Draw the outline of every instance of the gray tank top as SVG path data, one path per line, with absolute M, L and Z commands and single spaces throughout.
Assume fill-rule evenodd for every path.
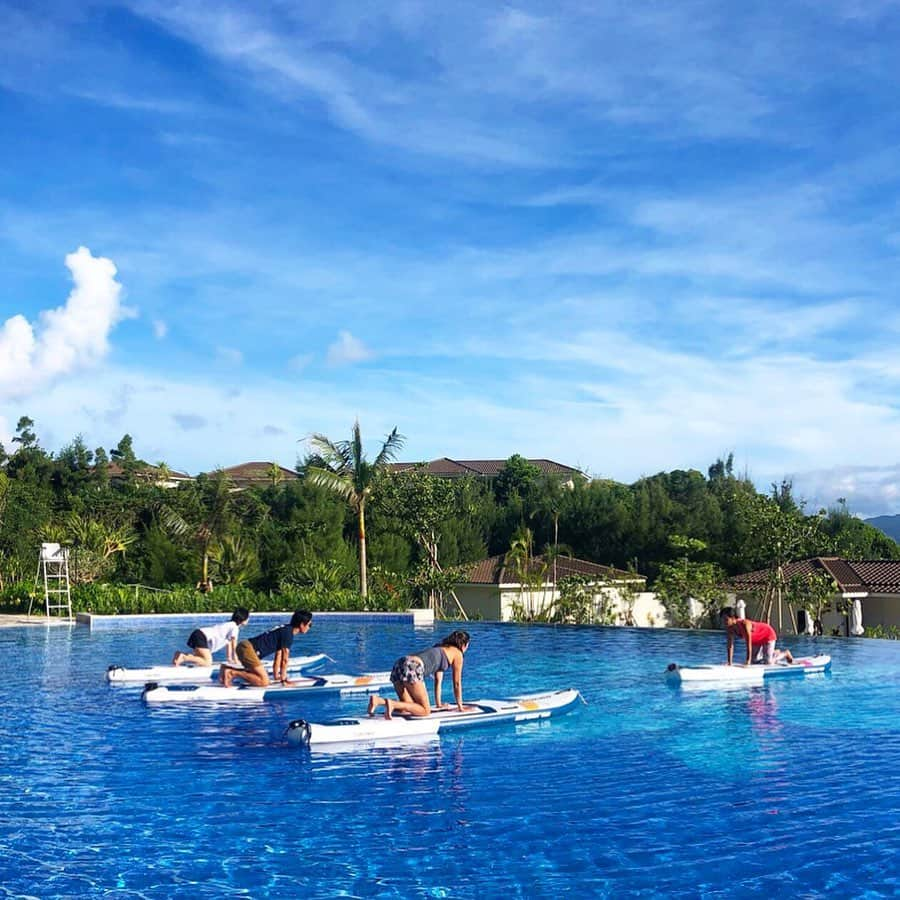
M 439 646 L 435 646 L 414 654 L 422 660 L 424 668 L 424 677 L 428 677 L 439 671 L 444 672 L 450 668 L 450 662 L 443 648 Z

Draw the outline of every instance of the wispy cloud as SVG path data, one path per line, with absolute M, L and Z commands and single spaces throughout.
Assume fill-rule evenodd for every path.
M 207 424 L 207 420 L 202 416 L 195 414 L 173 413 L 172 419 L 180 429 L 187 431 L 199 430 L 205 428 Z
M 234 347 L 216 346 L 216 355 L 219 361 L 229 367 L 237 367 L 242 365 L 244 360 L 243 353 Z
M 815 512 L 819 509 L 833 506 L 841 499 L 846 500 L 849 509 L 863 517 L 871 517 L 900 509 L 900 464 L 882 466 L 837 466 L 826 469 L 788 473 L 793 483 L 795 497 L 807 499 L 807 512 Z
M 356 338 L 349 331 L 340 331 L 336 341 L 327 350 L 327 361 L 330 366 L 343 366 L 365 361 L 371 359 L 373 355 L 360 339 Z
M 7 433 L 20 409 L 65 440 L 82 431 L 94 445 L 134 431 L 143 455 L 202 470 L 248 458 L 293 458 L 296 439 L 311 431 L 345 434 L 365 396 L 366 431 L 376 434 L 401 426 L 411 457 L 550 455 L 623 481 L 668 467 L 704 467 L 728 450 L 764 485 L 791 472 L 815 473 L 816 494 L 885 499 L 898 445 L 898 248 L 895 60 L 899 47 L 888 4 L 732 7 L 717 0 L 654 7 L 542 3 L 370 4 L 174 4 L 156 0 L 124 0 L 113 15 L 102 5 L 1 2 L 0 83 L 16 95 L 10 121 L 20 139 L 0 208 L 3 296 L 19 301 L 0 330 L 0 399 L 16 400 L 0 430 Z M 45 314 L 59 304 L 50 273 L 66 247 L 97 247 L 118 266 L 116 305 L 87 319 Z M 141 308 L 144 327 L 114 329 L 124 315 L 118 277 Z M 62 352 L 48 351 L 47 331 L 64 336 Z M 209 459 L 210 447 L 226 448 L 229 459 Z M 97 153 L 97 134 L 117 136 Z

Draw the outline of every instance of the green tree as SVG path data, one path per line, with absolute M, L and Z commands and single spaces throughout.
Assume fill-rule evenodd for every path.
M 548 517 L 552 525 L 552 575 L 553 585 L 557 584 L 557 559 L 559 555 L 559 521 L 567 496 L 570 490 L 559 478 L 549 476 L 542 479 L 539 485 L 531 515 L 532 518 L 539 517 Z
M 513 495 L 517 495 L 524 501 L 529 501 L 538 489 L 542 474 L 540 468 L 529 462 L 519 454 L 513 454 L 506 461 L 495 480 L 494 485 L 495 496 L 500 504 L 508 504 Z
M 98 518 L 71 512 L 60 522 L 45 528 L 42 535 L 45 540 L 57 542 L 71 548 L 69 572 L 72 582 L 76 584 L 90 583 L 108 576 L 115 562 L 116 555 L 125 553 L 127 549 L 137 539 L 134 531 L 127 525 L 105 522 Z
M 211 542 L 209 553 L 218 581 L 222 583 L 239 585 L 253 582 L 259 576 L 259 566 L 256 551 L 241 535 L 227 534 Z
M 325 487 L 345 500 L 357 516 L 359 551 L 360 592 L 363 597 L 368 595 L 365 517 L 366 504 L 374 489 L 378 476 L 395 457 L 403 445 L 404 439 L 395 428 L 388 435 L 375 459 L 369 463 L 365 455 L 358 421 L 355 421 L 350 441 L 335 442 L 321 434 L 314 434 L 310 440 L 311 446 L 322 462 L 322 466 L 306 465 L 305 476 L 313 485 Z
M 130 434 L 125 434 L 120 440 L 115 448 L 110 451 L 110 459 L 119 465 L 121 468 L 127 483 L 132 483 L 139 467 L 140 463 L 133 449 L 133 441 Z
M 726 594 L 722 586 L 724 574 L 715 564 L 690 558 L 705 553 L 707 547 L 703 541 L 675 534 L 670 539 L 671 546 L 680 556 L 675 562 L 662 564 L 655 586 L 658 597 L 666 609 L 673 624 L 677 627 L 696 627 L 700 625 L 711 625 L 716 611 L 724 602 Z M 701 602 L 703 612 L 698 618 L 691 613 L 691 599 Z
M 176 537 L 186 537 L 193 543 L 200 555 L 200 574 L 199 583 L 202 589 L 207 590 L 211 584 L 209 566 L 213 542 L 221 543 L 225 538 L 232 523 L 232 500 L 230 480 L 221 469 L 209 476 L 202 476 L 181 494 L 181 498 L 188 501 L 179 509 L 167 502 L 160 503 L 158 509 L 162 525 Z

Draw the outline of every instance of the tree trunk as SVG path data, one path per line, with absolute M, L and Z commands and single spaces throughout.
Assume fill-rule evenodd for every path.
M 558 526 L 559 514 L 554 514 L 554 547 L 553 570 L 553 578 L 554 592 L 557 585 L 557 570 L 558 548 Z
M 364 503 L 360 503 L 358 514 L 359 557 L 360 577 L 360 593 L 363 598 L 367 598 L 367 570 L 366 547 Z

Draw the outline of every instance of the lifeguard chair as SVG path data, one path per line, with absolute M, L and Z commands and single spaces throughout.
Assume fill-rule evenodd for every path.
M 50 617 L 56 615 L 72 621 L 71 599 L 68 566 L 68 549 L 55 542 L 46 542 L 41 544 L 37 576 L 38 583 L 43 582 L 46 615 Z M 34 598 L 31 599 L 28 613 L 31 614 Z

